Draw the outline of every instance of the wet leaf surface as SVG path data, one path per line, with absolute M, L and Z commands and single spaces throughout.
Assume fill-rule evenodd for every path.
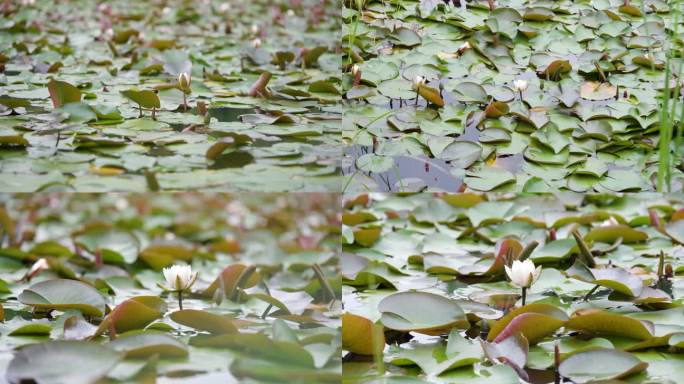
M 683 24 L 675 5 L 663 3 L 602 1 L 547 3 L 531 1 L 477 2 L 473 1 L 344 2 L 342 35 L 345 106 L 343 129 L 345 190 L 350 192 L 375 191 L 409 192 L 426 190 L 451 192 L 470 191 L 547 192 L 561 190 L 580 192 L 630 192 L 655 190 L 661 159 L 659 153 L 664 90 L 673 90 L 668 118 L 674 128 L 680 126 L 681 92 L 681 57 L 667 57 L 665 53 L 680 50 L 676 36 Z M 671 191 L 681 190 L 682 182 L 680 141 L 674 140 L 662 149 L 672 155 Z M 442 156 L 443 147 L 469 142 L 481 146 L 481 152 L 463 150 L 471 156 Z M 357 158 L 374 155 L 395 157 L 382 168 L 359 167 Z
M 81 0 L 56 4 L 44 1 L 8 4 L 2 9 L 5 22 L 0 28 L 0 192 L 67 191 L 92 192 L 201 189 L 227 191 L 340 191 L 341 125 L 339 55 L 334 52 L 340 28 L 339 10 L 329 1 L 212 1 L 193 4 L 178 0 L 167 2 L 132 2 L 122 0 L 100 4 Z M 231 138 L 240 151 L 232 153 L 216 147 Z
M 551 195 L 406 193 L 402 194 L 361 193 L 345 195 L 342 234 L 343 243 L 342 264 L 344 315 L 353 323 L 343 345 L 344 379 L 351 383 L 399 382 L 462 383 L 469 382 L 552 384 L 558 371 L 563 382 L 579 383 L 618 380 L 630 383 L 675 383 L 684 339 L 681 271 L 682 244 L 672 235 L 681 221 L 682 196 L 654 194 L 588 195 L 562 193 Z M 513 283 L 504 269 L 512 260 L 529 258 L 542 272 L 525 294 Z M 366 228 L 381 228 L 377 241 L 369 244 L 347 235 Z
M 79 383 L 161 381 L 236 382 L 269 383 L 288 377 L 294 382 L 331 383 L 341 380 L 342 315 L 338 259 L 339 237 L 339 202 L 334 194 L 263 194 L 235 197 L 224 194 L 71 194 L 47 193 L 32 195 L 0 195 L 0 321 L 0 369 L 8 382 Z M 195 283 L 181 293 L 169 289 L 161 268 L 187 264 L 198 274 Z

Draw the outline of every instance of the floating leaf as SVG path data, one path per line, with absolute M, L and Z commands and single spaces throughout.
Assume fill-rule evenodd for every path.
M 646 323 L 631 318 L 627 316 L 605 312 L 599 312 L 574 316 L 565 324 L 566 328 L 597 335 L 610 335 L 621 336 L 636 339 L 645 340 L 649 339 L 653 336 L 652 331 L 648 328 Z
M 100 316 L 104 314 L 105 301 L 101 294 L 90 285 L 75 280 L 59 279 L 54 279 L 37 283 L 26 289 L 17 298 L 24 304 L 41 309 L 54 309 L 59 310 L 72 309 L 76 309 L 87 315 Z
M 617 87 L 612 85 L 608 83 L 602 83 L 590 81 L 586 81 L 581 84 L 580 89 L 580 96 L 585 99 L 590 100 L 604 100 L 609 99 L 615 97 L 617 91 Z
M 120 91 L 122 95 L 139 105 L 143 108 L 160 108 L 161 104 L 160 100 L 158 96 L 154 91 L 148 90 L 129 89 L 129 90 Z
M 413 331 L 426 334 L 442 334 L 448 329 L 455 327 L 465 327 L 468 323 L 464 312 L 455 302 L 445 297 L 425 292 L 399 292 L 386 297 L 379 303 L 378 309 L 382 315 L 381 321 L 385 327 L 401 331 Z
M 379 341 L 373 331 L 374 324 L 369 320 L 363 317 L 348 313 L 345 313 L 342 317 L 342 341 L 344 349 L 357 354 L 366 355 L 373 355 L 376 343 L 382 346 L 385 342 L 384 337 Z
M 463 102 L 472 102 L 485 103 L 487 100 L 487 94 L 484 88 L 480 85 L 476 83 L 470 82 L 464 82 L 457 85 L 455 89 L 453 90 L 456 100 Z
M 209 332 L 215 334 L 232 333 L 237 332 L 237 328 L 234 324 L 232 319 L 228 317 L 204 311 L 187 309 L 184 310 L 173 312 L 170 316 L 173 321 L 196 329 Z
M 646 233 L 634 229 L 626 225 L 612 225 L 610 226 L 604 226 L 592 228 L 584 237 L 584 240 L 591 242 L 595 241 L 607 243 L 612 243 L 621 238 L 623 243 L 631 243 L 644 241 L 648 237 Z
M 52 79 L 48 84 L 48 88 L 51 100 L 54 108 L 57 108 L 67 104 L 81 101 L 82 92 L 74 86 L 66 82 Z
M 137 296 L 123 301 L 110 312 L 100 324 L 96 332 L 96 336 L 108 330 L 113 326 L 116 332 L 120 333 L 143 328 L 155 320 L 163 316 L 167 309 L 166 302 L 156 296 Z
M 14 383 L 29 381 L 47 384 L 78 383 L 89 383 L 96 382 L 107 374 L 121 359 L 122 355 L 111 349 L 95 343 L 76 341 L 51 341 L 43 343 L 29 345 L 19 350 L 9 364 L 6 375 L 8 381 Z M 78 370 L 74 365 L 77 361 Z
M 637 358 L 629 353 L 618 350 L 608 349 L 598 349 L 589 351 L 575 353 L 562 361 L 559 367 L 559 372 L 562 376 L 573 380 L 573 382 L 582 383 L 598 380 L 617 380 L 645 370 L 649 364 L 641 361 Z
M 185 344 L 171 336 L 162 333 L 150 332 L 141 332 L 124 335 L 109 343 L 107 346 L 117 351 L 124 353 L 125 357 L 139 359 L 157 355 L 162 358 L 183 358 L 188 356 L 188 350 Z
M 533 303 L 513 310 L 504 317 L 493 324 L 487 338 L 490 341 L 498 342 L 511 336 L 517 333 L 522 333 L 530 344 L 534 344 L 544 337 L 549 335 L 559 328 L 564 325 L 568 318 L 567 314 L 557 307 L 547 304 L 539 304 Z
M 618 292 L 622 293 L 629 296 L 636 297 L 640 295 L 644 287 L 643 281 L 640 277 L 636 276 L 621 268 L 605 268 L 601 269 L 590 269 L 595 279 L 593 283 L 613 289 Z

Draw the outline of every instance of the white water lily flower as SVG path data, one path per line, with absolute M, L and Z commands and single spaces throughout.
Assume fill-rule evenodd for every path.
M 192 273 L 192 267 L 188 265 L 175 265 L 163 269 L 163 274 L 168 286 L 168 290 L 181 292 L 189 289 L 194 283 L 198 274 L 197 272 Z
M 528 85 L 528 83 L 527 81 L 522 79 L 517 79 L 519 80 L 514 80 L 513 84 L 516 90 L 520 92 L 521 92 L 527 89 Z
M 471 48 L 471 46 L 469 42 L 467 41 L 461 45 L 459 49 L 459 51 L 464 51 Z
M 182 90 L 188 90 L 190 87 L 191 80 L 191 76 L 186 72 L 182 72 L 179 74 L 178 81 L 179 85 Z
M 260 48 L 262 44 L 262 40 L 261 39 L 257 37 L 258 38 L 253 39 L 251 43 L 252 47 L 255 48 Z
M 260 29 L 258 25 L 256 24 L 252 24 L 251 29 L 252 34 L 258 34 L 260 31 Z
M 538 266 L 535 270 L 535 264 L 529 259 L 522 262 L 518 260 L 514 261 L 511 267 L 505 266 L 505 269 L 508 276 L 513 284 L 521 288 L 530 288 L 536 281 L 540 275 L 542 267 Z
M 356 64 L 354 64 L 351 69 L 351 73 L 355 76 L 359 73 L 360 69 L 360 67 Z

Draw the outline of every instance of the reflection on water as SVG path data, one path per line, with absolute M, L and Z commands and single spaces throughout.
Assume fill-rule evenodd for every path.
M 463 178 L 456 175 L 465 173 L 465 170 L 452 167 L 449 163 L 443 160 L 421 156 L 393 156 L 395 166 L 388 171 L 380 173 L 372 172 L 363 172 L 357 169 L 355 161 L 358 157 L 373 151 L 371 146 L 354 145 L 346 148 L 345 153 L 348 160 L 343 168 L 343 175 L 349 177 L 357 172 L 361 172 L 374 180 L 377 184 L 379 189 L 384 192 L 405 192 L 419 190 L 426 188 L 455 192 L 461 191 L 466 187 L 463 183 Z M 524 158 L 522 154 L 506 155 L 497 157 L 495 162 L 496 166 L 507 170 L 515 174 L 519 174 L 524 164 Z M 476 131 L 460 136 L 458 140 L 468 139 L 469 136 L 478 135 Z
M 410 189 L 408 184 L 414 184 L 418 181 L 426 186 L 449 191 L 455 191 L 460 189 L 462 184 L 461 178 L 451 175 L 449 171 L 451 168 L 449 164 L 442 160 L 429 158 L 422 156 L 394 156 L 395 166 L 388 171 L 380 173 L 371 172 L 363 173 L 375 180 L 381 190 L 385 192 L 400 192 Z M 343 175 L 351 175 L 357 172 L 355 159 L 362 155 L 372 151 L 372 147 L 356 145 L 346 148 L 346 156 L 351 157 L 355 161 L 350 161 L 343 169 Z
M 207 110 L 210 117 L 216 118 L 219 122 L 231 122 L 240 121 L 240 116 L 248 114 L 256 114 L 256 109 L 252 108 L 245 108 L 223 107 L 214 107 Z

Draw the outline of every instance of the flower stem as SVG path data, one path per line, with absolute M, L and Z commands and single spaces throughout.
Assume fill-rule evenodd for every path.
M 182 301 L 183 295 L 182 290 L 179 290 L 178 292 L 178 296 L 179 310 L 183 310 Z
M 523 287 L 522 290 L 522 306 L 525 306 L 526 300 L 526 292 L 527 288 Z
M 599 285 L 596 285 L 583 297 L 583 301 L 588 301 L 590 297 L 599 287 Z

